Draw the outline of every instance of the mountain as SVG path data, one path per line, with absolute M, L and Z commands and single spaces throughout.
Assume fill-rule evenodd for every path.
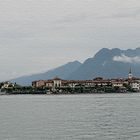
M 32 81 L 39 80 L 44 80 L 54 78 L 56 76 L 61 77 L 63 79 L 67 79 L 67 78 L 70 74 L 78 69 L 81 65 L 81 63 L 77 61 L 73 61 L 75 62 L 70 62 L 55 69 L 47 71 L 48 72 L 36 74 L 33 75 L 20 77 L 12 80 L 10 81 L 15 82 L 21 85 L 30 85 Z
M 111 49 L 103 48 L 92 58 L 87 59 L 78 69 L 69 75 L 68 79 L 80 79 L 78 80 L 92 79 L 99 76 L 105 78 L 111 78 L 122 77 L 126 77 L 128 76 L 128 72 L 130 68 L 131 67 L 135 76 L 140 77 L 140 48 L 124 50 L 118 49 L 119 48 Z
M 16 83 L 24 85 L 28 85 L 31 84 L 32 81 L 36 80 L 40 80 L 40 79 L 44 80 L 53 78 L 56 76 L 57 76 L 63 79 L 81 80 L 92 79 L 96 77 L 111 78 L 119 78 L 128 77 L 128 73 L 131 66 L 132 70 L 134 76 L 139 77 L 140 77 L 140 48 L 133 49 L 123 50 L 117 48 L 111 49 L 103 48 L 97 53 L 96 53 L 94 57 L 87 59 L 82 65 L 80 62 L 76 61 L 68 63 L 67 64 L 57 68 L 44 73 L 21 77 L 16 79 L 13 79 L 12 82 L 16 82 Z

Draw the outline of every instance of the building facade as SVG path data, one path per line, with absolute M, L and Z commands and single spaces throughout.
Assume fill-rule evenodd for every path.
M 95 88 L 107 87 L 111 87 L 117 89 L 123 89 L 123 90 L 129 87 L 133 90 L 138 91 L 140 91 L 140 79 L 138 78 L 134 78 L 131 71 L 131 67 L 128 76 L 128 78 L 124 79 L 125 78 L 111 79 L 103 79 L 102 77 L 98 77 L 92 80 L 64 80 L 57 77 L 53 78 L 55 79 L 45 80 L 33 81 L 32 84 L 33 87 L 38 88 L 47 88 L 51 90 L 55 91 L 55 89 L 62 88 L 72 88 L 81 87 L 88 88 L 92 88 L 97 87 Z

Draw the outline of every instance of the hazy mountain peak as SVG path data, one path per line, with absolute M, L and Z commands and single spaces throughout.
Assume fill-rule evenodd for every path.
M 71 65 L 72 64 L 79 64 L 80 66 L 81 62 L 80 62 L 76 60 L 77 61 L 68 62 L 67 64 Z
M 103 48 L 92 58 L 87 59 L 81 67 L 79 67 L 79 69 L 71 75 L 70 76 L 69 78 L 74 79 L 92 79 L 92 78 L 100 76 L 106 78 L 112 78 L 121 77 L 123 78 L 128 76 L 128 72 L 131 64 L 132 70 L 133 68 L 134 75 L 140 77 L 140 70 L 139 72 L 140 66 L 140 53 L 139 48 L 135 49 L 123 50 L 117 48 L 111 49 Z
M 61 66 L 54 69 L 48 71 L 44 73 L 35 74 L 33 75 L 20 77 L 12 80 L 10 81 L 15 82 L 19 84 L 26 85 L 32 84 L 31 83 L 32 81 L 41 79 L 42 80 L 52 79 L 53 78 L 57 76 L 63 79 L 67 79 L 67 78 L 70 74 L 78 69 L 81 65 L 82 64 L 78 61 L 72 61 L 74 62 L 69 62 Z
M 135 49 L 140 51 L 140 47 L 137 48 Z

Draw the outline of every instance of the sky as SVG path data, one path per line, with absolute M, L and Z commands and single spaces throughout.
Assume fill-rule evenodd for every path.
M 140 47 L 140 0 L 0 0 L 0 81 L 7 80 L 17 77 L 46 71 L 66 63 L 70 61 L 78 60 L 81 62 L 90 57 L 92 57 L 102 48 L 118 48 L 122 49 L 135 48 Z

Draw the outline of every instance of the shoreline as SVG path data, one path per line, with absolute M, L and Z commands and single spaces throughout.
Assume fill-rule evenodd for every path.
M 63 93 L 53 93 L 49 94 L 43 93 L 38 94 L 28 93 L 21 93 L 23 94 L 19 93 L 14 93 L 16 94 L 12 93 L 8 93 L 2 94 L 0 92 L 0 96 L 6 96 L 19 95 L 44 95 L 48 96 L 53 95 L 53 96 L 64 95 L 101 95 L 108 94 L 106 95 L 111 94 L 115 95 L 116 93 L 116 95 L 119 94 L 124 94 L 122 95 L 127 94 L 140 94 L 140 92 L 127 92 L 123 93 L 119 92 L 121 93 L 117 93 L 113 92 L 115 93 L 65 93 L 67 94 Z

